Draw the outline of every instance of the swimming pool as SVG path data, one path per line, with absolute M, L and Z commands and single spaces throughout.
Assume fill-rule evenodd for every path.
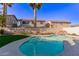
M 42 38 L 39 36 L 33 36 L 35 37 L 31 37 L 27 40 L 29 41 L 24 42 L 19 48 L 19 49 L 21 52 L 22 53 L 25 55 L 30 56 L 53 56 L 57 55 L 62 52 L 64 51 L 64 42 L 63 41 L 59 41 L 58 39 L 58 41 L 52 40 L 47 40 L 43 38 Z M 50 38 L 55 39 L 57 40 L 57 36 L 53 35 L 52 35 L 48 37 L 52 37 Z M 60 39 L 60 38 L 59 37 L 59 39 Z

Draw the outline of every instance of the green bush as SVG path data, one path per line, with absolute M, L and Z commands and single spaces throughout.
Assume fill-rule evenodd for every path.
M 1 36 L 3 33 L 4 35 L 4 30 L 2 28 L 0 31 Z

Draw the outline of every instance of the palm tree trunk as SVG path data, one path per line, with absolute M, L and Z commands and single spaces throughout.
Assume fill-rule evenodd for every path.
M 6 20 L 7 10 L 7 3 L 3 3 L 3 18 L 4 16 L 2 23 L 3 28 L 5 26 L 6 26 L 5 22 L 6 24 Z
M 34 27 L 37 27 L 37 22 L 36 11 L 36 6 L 34 9 Z
M 6 26 L 5 21 L 6 23 L 6 19 L 7 9 L 7 3 L 3 3 L 3 14 L 2 18 L 3 16 L 2 23 L 1 27 L 2 27 L 0 31 L 0 34 L 3 35 L 4 33 L 3 27 L 5 27 Z

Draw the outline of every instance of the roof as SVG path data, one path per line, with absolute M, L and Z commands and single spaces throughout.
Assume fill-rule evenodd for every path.
M 6 17 L 8 17 L 12 16 L 17 20 L 16 16 L 14 15 L 6 15 Z
M 48 20 L 51 21 L 52 23 L 56 23 L 54 22 L 59 23 L 72 23 L 66 20 Z
M 32 19 L 19 19 L 22 21 L 35 21 Z M 45 22 L 45 20 L 36 20 L 39 22 Z

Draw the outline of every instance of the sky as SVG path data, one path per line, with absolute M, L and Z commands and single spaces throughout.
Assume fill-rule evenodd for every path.
M 50 20 L 64 20 L 71 21 L 73 25 L 74 24 L 79 24 L 79 3 L 43 3 L 42 8 L 41 6 L 40 10 L 37 10 L 37 18 L 40 20 L 47 20 L 45 21 Z M 16 3 L 11 6 L 13 7 L 8 7 L 7 14 L 11 14 L 15 15 L 18 19 L 33 19 L 34 17 L 33 18 L 34 13 L 33 15 L 33 9 L 28 5 L 30 4 L 24 3 Z M 0 4 L 0 9 L 2 7 Z

